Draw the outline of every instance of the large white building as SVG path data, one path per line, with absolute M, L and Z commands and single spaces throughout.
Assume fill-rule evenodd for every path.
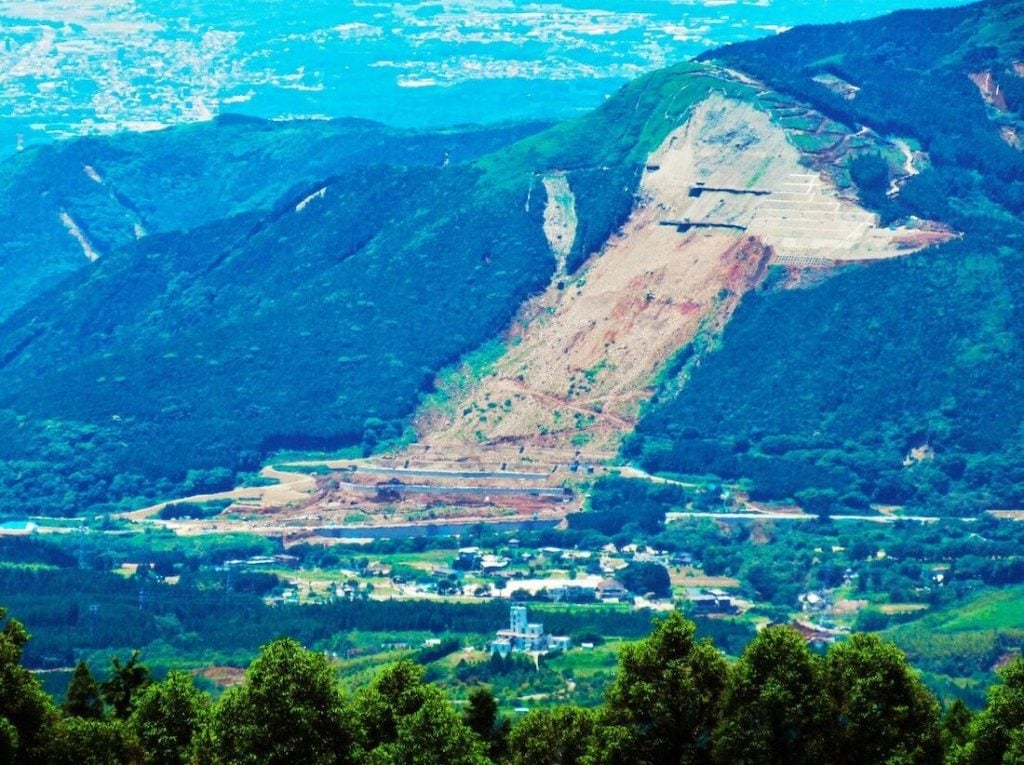
M 513 652 L 536 653 L 544 653 L 567 650 L 571 643 L 570 638 L 563 636 L 554 636 L 544 633 L 542 623 L 529 623 L 526 605 L 513 605 L 510 609 L 510 628 L 497 631 L 497 639 L 491 643 L 491 651 L 504 657 Z

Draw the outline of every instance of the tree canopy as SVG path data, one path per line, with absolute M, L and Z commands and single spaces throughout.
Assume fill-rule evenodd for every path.
M 247 670 L 244 682 L 214 701 L 182 671 L 136 689 L 126 718 L 100 700 L 96 681 L 85 662 L 77 665 L 68 695 L 76 701 L 59 711 L 20 661 L 27 634 L 17 621 L 8 621 L 0 635 L 0 752 L 3 762 L 54 765 L 251 765 L 264 762 L 351 765 L 705 765 L 808 763 L 911 765 L 1004 765 L 1024 761 L 1024 658 L 1001 670 L 1001 683 L 991 688 L 988 706 L 976 715 L 955 703 L 941 719 L 938 703 L 897 648 L 875 636 L 855 635 L 818 655 L 797 631 L 785 626 L 767 626 L 731 665 L 708 639 L 697 640 L 694 624 L 675 612 L 656 622 L 650 636 L 622 647 L 617 674 L 597 710 L 564 705 L 536 709 L 509 721 L 487 687 L 475 687 L 461 713 L 442 689 L 424 680 L 424 667 L 407 660 L 383 667 L 348 699 L 329 660 L 288 638 L 268 643 Z M 119 665 L 139 677 L 149 675 L 138 655 Z

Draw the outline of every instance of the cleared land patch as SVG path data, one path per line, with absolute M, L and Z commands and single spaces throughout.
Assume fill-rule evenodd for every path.
M 414 421 L 419 442 L 367 460 L 320 463 L 320 468 L 337 472 L 303 478 L 285 475 L 280 488 L 238 490 L 205 498 L 234 499 L 251 530 L 286 526 L 299 534 L 320 534 L 326 525 L 372 526 L 476 521 L 550 521 L 580 507 L 584 497 L 578 485 L 605 472 L 673 355 L 696 340 L 713 343 L 744 295 L 761 283 L 772 264 L 785 266 L 794 277 L 803 271 L 903 255 L 951 236 L 940 229 L 881 228 L 878 219 L 837 188 L 830 175 L 838 158 L 872 136 L 845 134 L 823 117 L 765 90 L 754 103 L 714 94 L 701 101 L 647 159 L 632 212 L 622 228 L 570 278 L 563 268 L 577 230 L 575 198 L 567 175 L 553 170 L 541 179 L 547 197 L 542 226 L 559 267 L 547 289 L 524 305 L 500 342 L 495 340 L 445 378 Z M 277 501 L 292 506 L 270 517 L 267 510 Z M 799 149 L 797 139 L 811 139 L 817 149 Z
M 525 306 L 508 334 L 509 349 L 492 370 L 451 409 L 448 419 L 424 418 L 420 422 L 422 440 L 436 451 L 452 451 L 482 443 L 513 443 L 566 448 L 613 450 L 636 418 L 640 402 L 650 395 L 655 377 L 667 359 L 700 332 L 718 332 L 744 293 L 759 283 L 771 263 L 808 267 L 902 255 L 945 235 L 913 230 L 880 228 L 877 217 L 840 196 L 827 179 L 801 165 L 801 154 L 763 108 L 715 95 L 703 101 L 648 159 L 634 212 L 622 230 L 570 281 L 553 283 L 545 293 Z
M 577 221 L 575 206 L 575 198 L 564 173 L 556 173 L 544 177 L 543 183 L 547 196 L 547 200 L 544 215 L 544 231 L 557 263 L 557 274 L 565 274 L 566 260 L 576 237 Z

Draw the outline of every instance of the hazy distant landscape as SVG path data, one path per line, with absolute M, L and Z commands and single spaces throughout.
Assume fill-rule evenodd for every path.
M 959 4 L 921 0 L 860 0 L 851 3 L 765 0 L 566 0 L 562 2 L 515 3 L 508 0 L 460 0 L 448 3 L 321 1 L 271 4 L 260 0 L 200 4 L 183 0 L 23 0 L 0 5 L 0 155 L 15 149 L 19 134 L 29 143 L 51 137 L 155 128 L 231 112 L 268 118 L 357 116 L 402 126 L 431 126 L 570 116 L 593 107 L 622 84 L 647 71 L 678 62 L 711 47 L 770 34 L 795 25 L 860 19 L 901 8 Z

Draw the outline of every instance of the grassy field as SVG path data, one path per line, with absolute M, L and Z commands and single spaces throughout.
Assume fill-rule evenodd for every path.
M 928 628 L 934 627 L 937 631 L 949 633 L 963 631 L 986 630 L 1024 630 L 1024 586 L 1015 586 L 987 592 L 972 600 L 959 604 L 953 609 L 938 613 L 923 621 L 928 622 Z

